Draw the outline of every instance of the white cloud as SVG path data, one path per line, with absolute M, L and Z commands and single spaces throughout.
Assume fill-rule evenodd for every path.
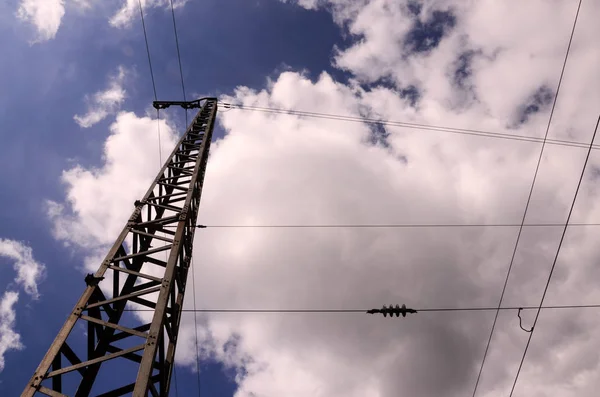
M 78 10 L 89 10 L 92 6 L 92 2 L 93 4 L 94 0 L 70 0 L 70 3 L 74 5 L 80 9 Z
M 88 12 L 100 1 L 94 0 L 19 0 L 19 3 L 16 15 L 21 21 L 31 24 L 36 30 L 36 38 L 31 42 L 35 43 L 47 41 L 55 38 L 65 14 L 66 7 L 70 6 L 69 12 L 76 10 L 80 12 Z M 139 5 L 138 0 L 125 0 L 123 5 L 109 18 L 109 23 L 115 27 L 122 28 L 130 26 L 132 21 L 139 18 Z M 152 8 L 157 8 L 161 7 L 170 12 L 171 0 L 140 0 L 145 13 Z M 189 0 L 173 0 L 173 7 L 176 9 L 183 7 Z
M 115 75 L 110 76 L 108 86 L 105 90 L 97 92 L 90 97 L 85 98 L 88 105 L 88 110 L 83 116 L 75 115 L 74 120 L 83 128 L 88 128 L 99 122 L 111 114 L 115 113 L 124 102 L 126 95 L 126 91 L 124 87 L 125 79 L 127 72 L 123 66 L 119 66 Z
M 38 285 L 44 274 L 45 266 L 34 259 L 31 248 L 20 242 L 12 240 L 0 238 L 0 257 L 6 257 L 14 260 L 14 268 L 17 274 L 15 281 L 24 288 L 25 291 L 34 298 L 39 297 L 38 289 Z
M 23 288 L 25 292 L 35 299 L 39 298 L 38 285 L 43 277 L 45 268 L 44 265 L 36 261 L 33 257 L 31 248 L 17 241 L 0 238 L 0 257 L 8 258 L 14 261 L 14 268 L 17 274 L 14 280 L 15 283 Z M 24 348 L 20 336 L 15 330 L 15 326 L 16 312 L 13 306 L 18 302 L 19 295 L 17 291 L 6 290 L 0 301 L 0 372 L 4 369 L 6 352 L 10 350 L 19 350 Z M 2 273 L 6 274 L 6 270 Z
M 140 17 L 139 4 L 139 0 L 126 0 L 121 8 L 111 17 L 110 22 L 111 25 L 121 28 L 130 26 L 132 21 Z M 171 4 L 170 0 L 140 0 L 145 14 L 150 8 L 162 7 L 170 9 Z M 186 4 L 188 0 L 173 0 L 173 7 L 176 9 L 182 7 Z
M 18 18 L 35 26 L 38 33 L 37 41 L 46 41 L 54 38 L 58 30 L 65 12 L 65 4 L 64 0 L 21 0 L 17 12 Z
M 284 2 L 290 3 L 297 4 L 307 9 L 317 9 L 319 2 L 318 0 L 281 0 Z
M 373 133 L 368 125 L 235 110 L 218 115 L 228 135 L 212 145 L 198 223 L 210 225 L 449 223 L 520 223 L 540 149 L 539 145 L 387 126 L 387 146 L 369 144 Z M 345 86 L 324 73 L 314 82 L 297 73 L 284 72 L 261 92 L 241 87 L 225 101 L 339 114 L 366 114 L 405 121 L 542 136 L 550 106 L 533 101 L 540 86 L 555 89 L 575 8 L 535 1 L 509 9 L 491 2 L 457 3 L 443 8 L 430 1 L 413 14 L 389 1 L 355 2 L 338 0 L 330 3 L 334 17 L 361 39 L 336 53 L 336 63 L 358 79 Z M 496 306 L 515 242 L 517 228 L 317 229 L 260 229 L 210 228 L 198 230 L 195 248 L 197 306 L 201 308 L 370 308 L 392 303 L 418 307 Z M 402 319 L 356 314 L 214 314 L 200 317 L 203 352 L 239 370 L 237 396 L 462 396 L 471 394 L 494 313 L 421 313 Z M 68 202 L 52 206 L 58 238 L 93 249 L 113 241 L 156 170 L 156 141 L 132 153 L 131 145 L 157 121 L 122 112 L 113 124 L 105 148 L 105 163 L 95 170 L 77 166 L 63 173 Z M 516 390 L 524 395 L 596 396 L 599 385 L 600 341 L 593 335 L 600 325 L 595 309 L 543 311 Z M 595 44 L 597 5 L 584 3 L 550 137 L 587 142 L 600 107 L 599 81 L 600 51 Z M 597 262 L 600 254 L 593 227 L 570 228 L 547 297 L 546 304 L 599 303 Z M 586 151 L 550 145 L 545 150 L 527 222 L 564 222 Z M 505 298 L 506 306 L 538 304 L 562 229 L 532 227 L 524 230 Z M 477 396 L 507 394 L 528 336 L 519 328 L 516 312 L 502 312 Z M 592 156 L 572 222 L 599 222 L 600 192 L 594 179 L 600 160 Z M 436 47 L 426 40 L 420 43 L 412 33 L 417 19 L 424 23 L 436 18 L 436 11 L 451 11 L 457 20 Z M 193 318 L 184 314 L 178 356 L 181 363 L 194 363 Z M 400 92 L 411 83 L 420 95 L 414 107 Z M 477 54 L 457 73 L 460 52 L 469 49 Z M 540 109 L 518 123 L 524 107 L 531 105 Z M 168 150 L 175 143 L 170 129 L 162 146 Z M 531 324 L 534 312 L 523 313 L 525 324 Z M 415 55 L 418 46 L 428 49 Z
M 20 335 L 14 331 L 16 313 L 13 306 L 18 302 L 18 292 L 6 291 L 0 300 L 0 372 L 4 369 L 5 363 L 5 355 L 8 350 L 21 350 L 24 346 L 22 345 Z
M 134 201 L 144 194 L 159 168 L 158 138 L 157 133 L 158 125 L 157 120 L 149 117 L 138 118 L 134 113 L 122 112 L 117 115 L 116 120 L 111 126 L 111 135 L 104 147 L 104 167 L 100 169 L 86 169 L 78 165 L 62 174 L 62 180 L 68 188 L 67 199 L 69 206 L 66 210 L 63 205 L 51 201 L 47 203 L 48 214 L 55 222 L 54 234 L 58 238 L 66 241 L 71 240 L 77 244 L 88 248 L 112 244 L 134 208 Z M 175 138 L 171 129 L 163 119 L 160 124 L 162 156 L 163 160 L 167 157 L 175 143 Z M 123 168 L 130 171 L 126 174 L 122 173 Z M 113 188 L 106 189 L 107 185 Z

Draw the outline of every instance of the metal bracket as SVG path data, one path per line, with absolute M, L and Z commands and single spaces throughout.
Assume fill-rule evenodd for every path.
M 171 106 L 180 106 L 185 109 L 192 109 L 201 107 L 201 102 L 207 100 L 212 100 L 217 101 L 217 98 L 211 97 L 204 97 L 196 100 L 190 101 L 153 101 L 153 107 L 157 109 L 157 110 L 161 109 L 165 109 Z

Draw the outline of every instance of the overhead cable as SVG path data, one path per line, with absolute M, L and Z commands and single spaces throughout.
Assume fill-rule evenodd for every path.
M 194 265 L 193 254 L 191 258 L 192 278 L 192 292 L 194 316 L 194 333 L 195 339 L 196 367 L 197 381 L 198 395 L 200 396 L 201 391 L 200 374 L 200 359 L 199 354 L 198 331 L 198 325 L 196 313 L 197 308 L 196 307 L 196 296 L 195 273 L 195 267 Z
M 155 101 L 157 101 L 157 95 L 155 82 L 152 65 L 147 35 L 141 0 L 138 0 L 139 7 L 142 24 L 143 29 L 146 48 L 150 72 L 152 83 Z
M 542 143 L 530 189 L 523 214 L 521 225 L 518 232 L 512 255 L 502 290 L 498 304 L 498 309 L 496 312 L 482 361 L 473 392 L 473 397 L 475 397 L 477 389 L 494 332 L 498 317 L 505 293 L 507 285 L 514 262 L 523 228 L 535 185 L 542 159 L 554 113 L 569 54 L 573 36 L 577 22 L 581 0 L 577 10 L 565 55 L 558 82 L 545 132 L 544 139 Z M 589 145 L 588 156 L 591 152 L 593 145 L 593 138 Z M 533 326 L 530 335 L 530 339 L 533 332 Z M 570 213 L 567 222 L 568 223 L 570 219 Z M 567 226 L 565 225 L 565 231 Z
M 183 101 L 187 102 L 182 66 L 178 34 L 174 9 L 173 0 L 170 0 L 172 19 L 176 45 L 182 91 Z M 198 349 L 198 341 L 197 320 L 194 314 L 195 334 L 196 370 L 196 377 L 198 393 L 199 397 L 201 394 L 200 365 L 200 361 Z M 193 260 L 192 256 L 192 285 L 194 308 L 196 308 L 196 301 L 195 278 Z M 188 109 L 184 109 L 186 128 L 188 127 Z M 159 110 L 157 107 L 157 113 Z
M 544 300 L 546 296 L 553 273 L 556 266 L 557 261 L 566 233 L 569 223 L 580 188 L 588 161 L 591 153 L 591 148 L 592 144 L 590 142 L 590 147 L 587 154 L 581 173 L 569 212 L 563 231 L 553 262 L 539 305 L 533 324 L 531 333 L 530 334 L 515 377 L 511 390 L 510 396 L 512 396 L 522 367 L 537 323 Z M 594 142 L 600 122 L 600 117 L 599 115 L 591 142 Z
M 171 9 L 174 32 L 176 45 L 178 61 L 180 74 L 181 83 L 183 96 L 183 101 L 185 102 L 187 101 L 183 75 L 181 58 L 177 27 L 176 24 L 176 20 L 174 10 L 173 0 L 170 0 Z M 184 109 L 185 113 L 185 117 L 186 129 L 188 125 L 188 113 L 187 109 Z
M 545 142 L 547 144 L 562 146 L 573 147 L 586 148 L 587 144 L 584 142 L 554 139 L 547 139 L 523 135 L 500 133 L 481 130 L 446 127 L 433 125 L 406 122 L 345 115 L 341 115 L 297 110 L 278 108 L 260 107 L 256 106 L 221 103 L 227 109 L 237 109 L 298 116 L 352 122 L 371 124 L 375 124 L 431 131 L 445 132 L 457 134 L 477 136 L 491 138 L 513 140 L 526 142 L 539 143 Z M 600 149 L 600 145 L 594 145 L 594 149 Z
M 463 224 L 447 224 L 443 223 L 437 224 L 415 223 L 402 223 L 398 224 L 308 224 L 298 224 L 244 225 L 240 224 L 236 225 L 198 225 L 195 227 L 203 229 L 224 228 L 297 228 L 303 229 L 318 228 L 484 228 L 521 227 L 520 223 L 491 223 L 487 224 L 483 223 Z M 563 227 L 565 223 L 531 223 L 522 225 L 524 227 Z M 569 226 L 576 227 L 585 227 L 600 226 L 600 223 L 573 223 Z M 162 227 L 170 228 L 171 227 L 177 227 L 173 225 L 163 225 Z
M 182 309 L 182 312 L 195 313 L 271 313 L 276 314 L 295 313 L 365 313 L 372 309 L 267 309 L 263 308 L 257 309 L 235 309 L 213 308 L 211 309 Z M 499 310 L 496 306 L 491 307 L 461 307 L 453 308 L 449 307 L 441 308 L 420 308 L 414 309 L 420 312 L 486 312 Z M 600 304 L 575 304 L 573 305 L 552 305 L 540 307 L 545 310 L 573 309 L 594 308 L 600 308 Z M 500 310 L 538 310 L 539 306 L 515 306 L 501 307 Z M 125 309 L 125 311 L 139 312 L 150 311 L 154 311 L 151 309 Z
M 157 94 L 155 81 L 153 71 L 151 58 L 146 28 L 141 0 L 138 0 L 138 2 L 143 30 L 145 42 L 145 46 L 147 51 L 147 55 L 150 73 L 153 91 L 155 101 L 157 101 Z M 159 156 L 159 163 L 160 161 L 159 169 L 162 165 L 162 152 L 161 148 L 160 125 L 160 116 L 158 108 L 157 111 L 157 124 L 158 134 Z

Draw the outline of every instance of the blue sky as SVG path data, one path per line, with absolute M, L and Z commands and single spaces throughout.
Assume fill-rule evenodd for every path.
M 141 182 L 152 177 L 158 164 L 153 93 L 137 0 L 10 0 L 0 5 L 0 90 L 0 184 L 0 253 L 2 304 L 0 314 L 0 395 L 19 395 L 82 291 L 84 273 L 96 268 L 145 184 L 123 183 L 127 175 Z M 545 133 L 577 4 L 571 0 L 551 4 L 537 0 L 526 6 L 483 2 L 311 0 L 189 0 L 175 10 L 187 97 L 214 95 L 235 103 L 370 117 L 539 137 Z M 220 113 L 203 193 L 200 222 L 208 225 L 400 223 L 519 223 L 540 151 L 540 145 L 386 126 L 377 126 L 233 110 Z M 360 308 L 396 303 L 425 307 L 496 306 L 517 231 L 509 228 L 429 230 L 316 230 L 220 229 L 210 227 L 195 234 L 197 306 L 211 308 Z M 201 365 L 202 396 L 313 396 L 471 395 L 493 318 L 492 314 L 420 317 L 410 322 L 373 322 L 373 317 L 200 315 L 201 350 L 208 352 Z M 600 319 L 578 312 L 544 314 L 519 385 L 529 394 L 594 397 L 600 377 L 600 343 L 593 336 Z M 600 51 L 597 46 L 599 1 L 588 0 L 583 5 L 548 137 L 587 143 L 600 106 Z M 583 162 L 581 148 L 545 147 L 527 221 L 564 222 Z M 553 303 L 596 303 L 598 247 L 589 228 L 579 228 L 569 233 L 548 298 Z M 506 295 L 507 305 L 537 304 L 560 229 L 525 229 Z M 146 0 L 145 19 L 158 100 L 180 100 L 182 96 L 170 8 L 165 0 Z M 526 340 L 511 315 L 500 316 L 478 395 L 498 395 L 508 390 Z M 177 360 L 177 391 L 181 396 L 197 394 L 192 316 L 184 314 Z M 574 215 L 577 221 L 594 223 L 600 219 L 599 191 L 591 178 L 585 179 Z M 184 127 L 183 109 L 173 108 L 161 113 L 163 146 L 169 146 Z M 120 27 L 111 22 L 119 9 L 133 11 Z M 81 120 L 100 112 L 101 118 L 84 129 Z M 122 385 L 125 371 L 102 380 Z M 18 334 L 22 347 L 1 351 Z M 108 195 L 114 186 L 121 186 L 120 194 Z M 108 106 L 98 102 L 109 94 Z

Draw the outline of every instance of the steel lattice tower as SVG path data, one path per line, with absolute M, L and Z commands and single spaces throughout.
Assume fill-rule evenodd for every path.
M 45 395 L 55 397 L 96 395 L 106 397 L 114 397 L 132 393 L 134 397 L 167 397 L 169 389 L 188 271 L 190 264 L 198 211 L 217 107 L 217 98 L 205 98 L 190 102 L 154 102 L 158 110 L 176 104 L 186 108 L 201 107 L 194 119 L 142 199 L 135 202 L 135 210 L 95 274 L 86 277 L 87 286 L 21 395 L 28 397 Z M 101 385 L 93 386 L 100 373 L 107 373 L 117 380 L 119 370 L 132 365 L 137 366 L 137 378 L 128 380 L 118 387 L 98 392 Z M 141 305 L 152 314 L 151 322 L 136 326 L 131 318 L 124 318 L 123 313 L 132 304 Z M 87 345 L 84 337 L 72 333 L 75 327 L 84 325 L 87 332 Z

